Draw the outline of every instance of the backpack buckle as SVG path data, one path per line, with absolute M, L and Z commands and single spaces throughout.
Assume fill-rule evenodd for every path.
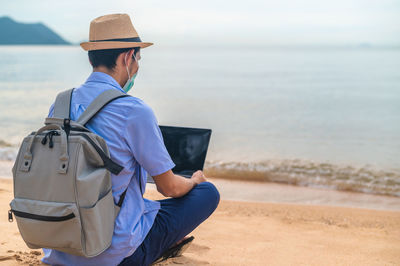
M 63 122 L 63 124 L 64 130 L 67 136 L 68 137 L 70 133 L 71 127 L 70 122 L 72 121 L 68 118 L 65 118 Z

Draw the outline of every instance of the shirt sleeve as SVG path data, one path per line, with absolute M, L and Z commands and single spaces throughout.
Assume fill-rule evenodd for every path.
M 175 165 L 170 156 L 165 146 L 157 120 L 152 109 L 146 105 L 142 105 L 131 110 L 127 116 L 126 128 L 124 138 L 137 162 L 152 176 L 155 176 L 163 173 L 175 167 Z
M 48 114 L 48 117 L 52 117 L 54 112 L 54 103 L 50 106 Z

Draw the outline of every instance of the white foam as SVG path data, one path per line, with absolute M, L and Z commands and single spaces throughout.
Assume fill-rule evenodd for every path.
M 262 181 L 283 183 L 301 186 L 316 187 L 320 187 L 333 189 L 396 196 L 400 196 L 400 171 L 394 170 L 390 170 L 374 169 L 369 166 L 360 167 L 348 166 L 342 166 L 326 163 L 318 163 L 311 161 L 297 160 L 270 160 L 259 162 L 250 163 L 236 162 L 207 162 L 205 168 L 212 176 L 228 179 L 255 180 Z
M 18 151 L 18 148 L 14 147 L 0 147 L 0 160 L 5 161 L 14 161 L 16 159 Z

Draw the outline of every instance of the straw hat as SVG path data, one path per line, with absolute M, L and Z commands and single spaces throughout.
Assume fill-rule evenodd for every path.
M 153 44 L 149 42 L 142 42 L 131 22 L 130 18 L 128 14 L 111 14 L 109 15 L 101 16 L 91 21 L 90 27 L 89 38 L 89 42 L 84 42 L 79 45 L 86 51 L 108 49 L 129 48 L 138 47 L 145 48 Z

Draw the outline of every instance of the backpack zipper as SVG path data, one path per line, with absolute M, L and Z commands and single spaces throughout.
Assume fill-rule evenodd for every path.
M 57 131 L 53 130 L 52 130 L 45 134 L 45 135 L 41 142 L 44 146 L 47 142 L 47 139 L 49 139 L 49 148 L 53 148 L 54 146 L 53 140 L 53 136 L 60 136 L 60 135 Z
M 18 217 L 32 219 L 36 220 L 54 222 L 65 221 L 71 219 L 75 217 L 75 216 L 74 212 L 64 216 L 50 216 L 38 215 L 19 211 L 10 209 L 8 212 L 8 218 L 9 222 L 12 222 L 13 220 L 12 213 L 14 213 L 14 215 Z

